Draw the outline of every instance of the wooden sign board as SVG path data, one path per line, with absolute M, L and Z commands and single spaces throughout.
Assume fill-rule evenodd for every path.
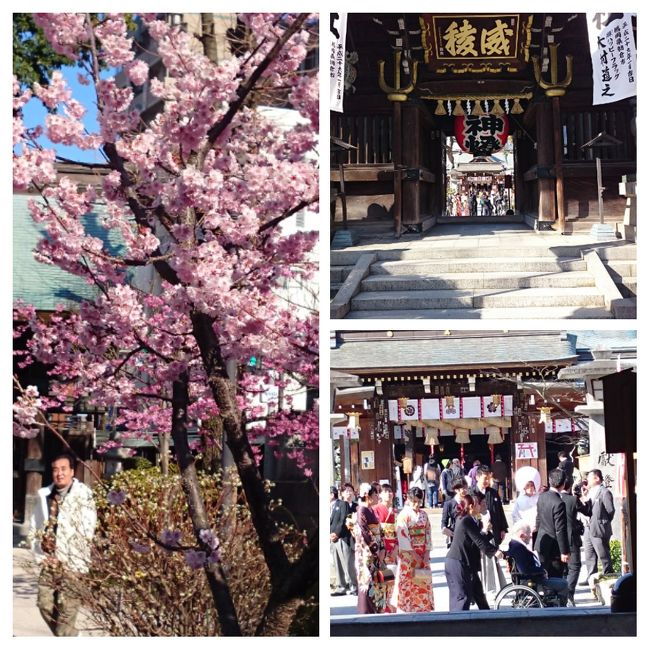
M 530 28 L 532 24 L 532 15 L 520 14 L 473 14 L 461 15 L 445 14 L 441 15 L 423 14 L 420 18 L 425 61 L 429 68 L 442 73 L 441 67 L 446 66 L 448 71 L 463 72 L 497 72 L 504 69 L 514 72 L 523 68 L 528 60 L 528 49 L 530 42 Z

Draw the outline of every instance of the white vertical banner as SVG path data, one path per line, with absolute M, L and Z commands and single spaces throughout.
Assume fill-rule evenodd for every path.
M 593 72 L 593 105 L 615 102 L 636 95 L 636 50 L 632 22 L 632 14 L 624 14 L 622 18 L 613 20 L 606 26 L 604 24 L 609 14 L 605 13 L 587 13 L 586 15 Z
M 330 58 L 329 63 L 330 85 L 330 110 L 343 113 L 343 102 L 345 79 L 345 63 L 346 59 L 345 54 L 347 19 L 347 13 L 330 13 Z

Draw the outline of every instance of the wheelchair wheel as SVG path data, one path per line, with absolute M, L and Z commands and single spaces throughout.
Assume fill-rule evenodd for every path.
M 531 608 L 541 608 L 544 606 L 540 595 L 533 589 L 524 585 L 510 585 L 505 587 L 497 594 L 495 602 L 495 609 L 505 609 L 516 608 L 520 609 Z

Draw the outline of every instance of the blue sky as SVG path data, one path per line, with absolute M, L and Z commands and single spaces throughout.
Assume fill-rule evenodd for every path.
M 80 102 L 88 110 L 83 120 L 86 129 L 91 133 L 97 133 L 98 129 L 95 91 L 93 85 L 85 86 L 78 82 L 79 67 L 74 66 L 68 66 L 60 69 L 72 91 L 73 98 Z M 47 148 L 54 148 L 58 155 L 75 161 L 97 163 L 105 162 L 103 157 L 97 150 L 82 150 L 75 146 L 54 145 L 44 136 L 38 141 Z M 38 98 L 32 98 L 23 109 L 24 121 L 26 126 L 33 127 L 44 122 L 47 111 Z M 105 78 L 115 74 L 115 70 L 102 71 L 101 76 Z

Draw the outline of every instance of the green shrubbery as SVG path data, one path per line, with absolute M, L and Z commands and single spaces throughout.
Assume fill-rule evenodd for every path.
M 612 562 L 612 566 L 613 572 L 617 574 L 621 574 L 622 568 L 621 561 L 622 563 L 622 556 L 621 543 L 617 540 L 611 539 L 609 544 L 610 546 L 610 553 Z

